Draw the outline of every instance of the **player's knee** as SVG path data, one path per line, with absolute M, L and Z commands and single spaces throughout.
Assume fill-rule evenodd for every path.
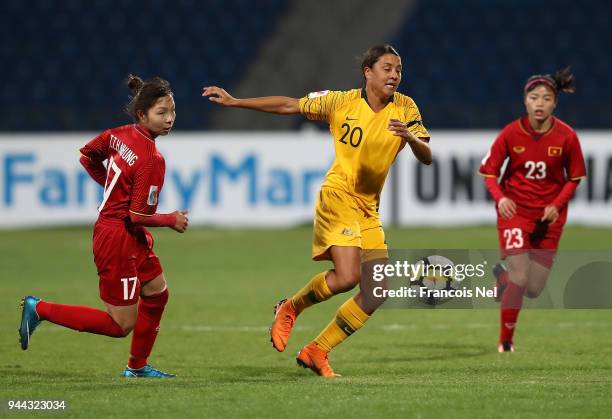
M 516 265 L 508 267 L 508 274 L 510 280 L 518 285 L 523 286 L 527 285 L 529 271 L 528 266 Z
M 125 337 L 129 336 L 132 331 L 134 327 L 133 325 L 125 328 L 122 328 L 123 333 L 123 337 Z
M 115 312 L 109 311 L 110 316 L 115 323 L 121 330 L 121 337 L 125 337 L 129 335 L 134 328 L 136 323 L 137 317 L 137 312 L 131 313 L 125 313 Z
M 525 294 L 525 296 L 531 299 L 534 299 L 540 296 L 543 290 L 542 288 L 535 288 L 533 289 L 527 288 Z
M 163 309 L 166 305 L 168 301 L 169 297 L 169 291 L 167 287 L 159 292 L 154 294 L 150 294 L 141 296 L 140 304 L 144 307 L 154 309 Z
M 343 268 L 345 269 L 336 270 L 336 280 L 337 278 L 336 288 L 338 288 L 340 292 L 348 291 L 354 288 L 360 282 L 361 276 L 361 270 L 353 268 Z
M 162 294 L 167 291 L 167 284 L 162 273 L 161 275 L 154 279 L 144 284 L 141 288 L 141 296 L 150 297 Z
M 123 319 L 122 321 L 118 322 L 117 322 L 123 332 L 123 337 L 127 336 L 131 333 L 134 328 L 136 323 L 136 319 Z

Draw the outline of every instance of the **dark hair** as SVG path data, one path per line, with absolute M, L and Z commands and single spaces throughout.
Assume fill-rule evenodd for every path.
M 365 68 L 372 68 L 377 61 L 378 61 L 380 57 L 386 54 L 392 54 L 401 57 L 397 51 L 394 47 L 389 44 L 384 44 L 371 47 L 361 56 L 361 71 L 365 83 Z
M 527 94 L 539 85 L 545 85 L 552 89 L 557 96 L 558 92 L 571 93 L 575 92 L 574 76 L 571 71 L 571 67 L 568 66 L 563 69 L 559 70 L 553 75 L 548 74 L 542 75 L 540 74 L 531 76 L 525 84 L 524 93 Z
M 161 97 L 173 95 L 169 82 L 159 77 L 152 78 L 145 81 L 136 75 L 130 74 L 127 78 L 126 83 L 132 94 L 130 101 L 125 108 L 125 112 L 128 114 L 137 122 L 139 121 L 138 112 L 141 111 L 146 113 L 156 102 Z

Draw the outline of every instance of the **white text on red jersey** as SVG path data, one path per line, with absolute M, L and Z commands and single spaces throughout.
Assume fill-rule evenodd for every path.
M 128 166 L 132 166 L 138 158 L 138 156 L 116 136 L 110 133 L 110 140 L 109 144 L 111 148 L 117 151 L 121 157 L 128 165 Z

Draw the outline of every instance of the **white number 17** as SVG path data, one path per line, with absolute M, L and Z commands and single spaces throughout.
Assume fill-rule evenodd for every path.
M 135 290 L 136 292 L 137 277 L 131 277 L 127 278 L 121 278 L 123 285 L 124 296 L 124 300 L 130 300 L 134 298 Z M 131 283 L 131 291 L 130 288 L 130 281 Z
M 117 165 L 114 161 L 112 157 L 110 157 L 107 167 L 107 175 L 102 203 L 101 203 L 97 211 L 101 212 L 109 197 L 113 189 L 116 184 L 118 179 L 122 172 L 122 171 Z M 113 173 L 112 178 L 111 177 L 111 172 Z

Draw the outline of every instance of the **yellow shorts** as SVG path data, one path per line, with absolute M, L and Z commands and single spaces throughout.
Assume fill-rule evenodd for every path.
M 332 246 L 354 246 L 362 249 L 362 262 L 387 257 L 387 248 L 384 231 L 381 223 L 379 214 L 373 206 L 369 206 L 357 198 L 338 189 L 323 187 L 319 193 L 316 206 L 313 233 L 312 260 L 332 260 L 328 249 Z

